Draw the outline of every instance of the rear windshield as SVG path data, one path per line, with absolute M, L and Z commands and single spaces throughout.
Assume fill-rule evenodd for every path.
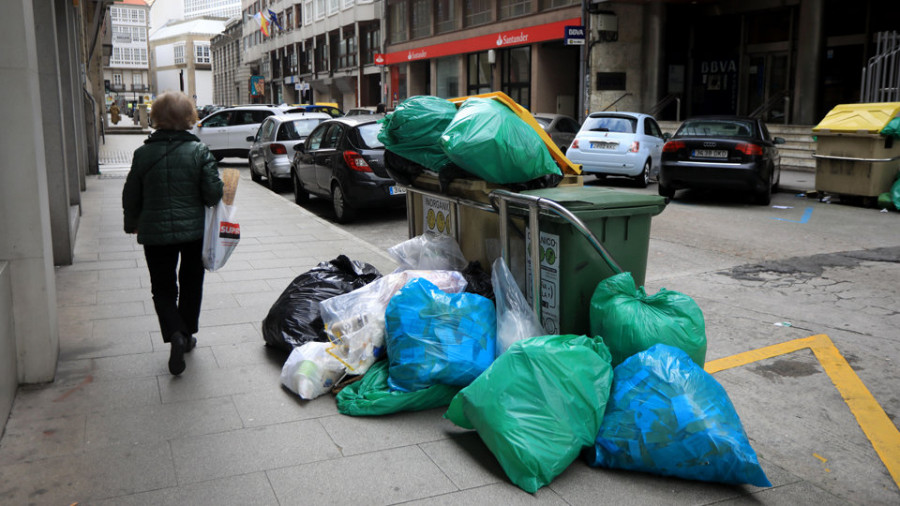
M 542 117 L 539 117 L 535 116 L 534 118 L 541 126 L 541 127 L 545 129 L 550 125 L 551 121 L 550 119 Z
M 307 137 L 316 126 L 324 120 L 320 118 L 315 118 L 311 119 L 300 119 L 286 122 L 282 124 L 278 134 L 278 140 L 299 140 L 302 138 Z
M 599 117 L 590 117 L 586 119 L 581 131 L 617 132 L 620 133 L 636 133 L 637 119 L 628 117 L 618 116 L 603 116 Z
M 753 123 L 749 121 L 739 120 L 719 120 L 706 119 L 702 120 L 689 120 L 685 121 L 675 134 L 676 137 L 753 137 Z
M 375 149 L 384 147 L 384 145 L 379 141 L 377 137 L 382 125 L 378 123 L 368 123 L 357 128 L 358 133 L 358 137 L 361 143 L 361 148 Z

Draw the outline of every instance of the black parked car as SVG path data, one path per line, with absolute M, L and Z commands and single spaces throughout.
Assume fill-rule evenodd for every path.
M 296 204 L 304 204 L 311 194 L 331 199 L 336 220 L 340 223 L 351 221 L 360 208 L 380 206 L 404 206 L 406 190 L 389 177 L 384 165 L 385 146 L 376 138 L 381 126 L 370 116 L 336 118 L 322 122 L 307 138 L 304 142 L 296 145 L 291 171 Z
M 771 200 L 771 193 L 776 190 L 780 180 L 780 159 L 776 145 L 785 143 L 784 139 L 778 137 L 772 138 L 764 122 L 756 118 L 729 116 L 710 116 L 693 118 L 685 121 L 663 148 L 658 190 L 661 196 L 673 197 L 676 190 L 684 188 L 738 188 L 752 191 L 756 203 L 767 206 Z

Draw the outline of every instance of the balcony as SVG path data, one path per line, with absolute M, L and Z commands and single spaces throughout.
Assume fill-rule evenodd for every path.
M 149 85 L 145 84 L 133 84 L 131 88 L 131 91 L 136 92 L 148 92 L 151 90 L 150 89 Z
M 109 88 L 110 88 L 111 91 L 116 92 L 125 92 L 126 90 L 126 85 L 124 84 L 110 84 Z

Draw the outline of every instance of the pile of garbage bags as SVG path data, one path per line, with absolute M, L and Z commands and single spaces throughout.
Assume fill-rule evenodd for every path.
M 448 406 L 444 417 L 462 428 L 475 430 L 514 484 L 531 493 L 548 484 L 581 455 L 591 466 L 622 469 L 714 482 L 770 486 L 725 389 L 703 369 L 707 339 L 702 311 L 689 296 L 664 289 L 649 297 L 627 272 L 599 282 L 590 303 L 590 335 L 547 335 L 502 258 L 491 265 L 490 284 L 494 299 L 471 291 L 463 271 L 470 267 L 452 237 L 425 234 L 388 250 L 401 267 L 384 277 L 365 264 L 349 261 L 324 263 L 298 279 L 318 276 L 338 266 L 342 276 L 329 273 L 328 297 L 281 296 L 263 323 L 267 344 L 280 340 L 293 347 L 282 368 L 281 381 L 284 387 L 307 401 L 335 391 L 338 412 L 352 416 L 376 416 Z M 306 329 L 303 338 L 286 337 L 285 330 L 299 327 L 294 321 L 321 322 L 321 332 Z M 297 294 L 299 283 L 295 280 L 285 293 Z M 278 314 L 292 321 L 277 325 Z
M 419 171 L 427 169 L 442 175 L 448 172 L 470 175 L 491 183 L 504 184 L 524 183 L 546 177 L 561 177 L 562 173 L 538 133 L 506 105 L 493 99 L 474 97 L 468 99 L 458 108 L 448 100 L 432 96 L 413 96 L 401 102 L 396 109 L 384 118 L 378 138 L 386 147 L 385 161 L 393 178 L 407 185 Z

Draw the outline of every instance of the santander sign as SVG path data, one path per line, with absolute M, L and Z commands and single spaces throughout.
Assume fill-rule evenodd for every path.
M 389 65 L 454 55 L 483 51 L 495 48 L 538 43 L 553 40 L 563 40 L 566 26 L 581 25 L 581 18 L 574 18 L 561 21 L 479 36 L 460 40 L 414 48 L 397 51 L 384 54 L 384 64 Z

